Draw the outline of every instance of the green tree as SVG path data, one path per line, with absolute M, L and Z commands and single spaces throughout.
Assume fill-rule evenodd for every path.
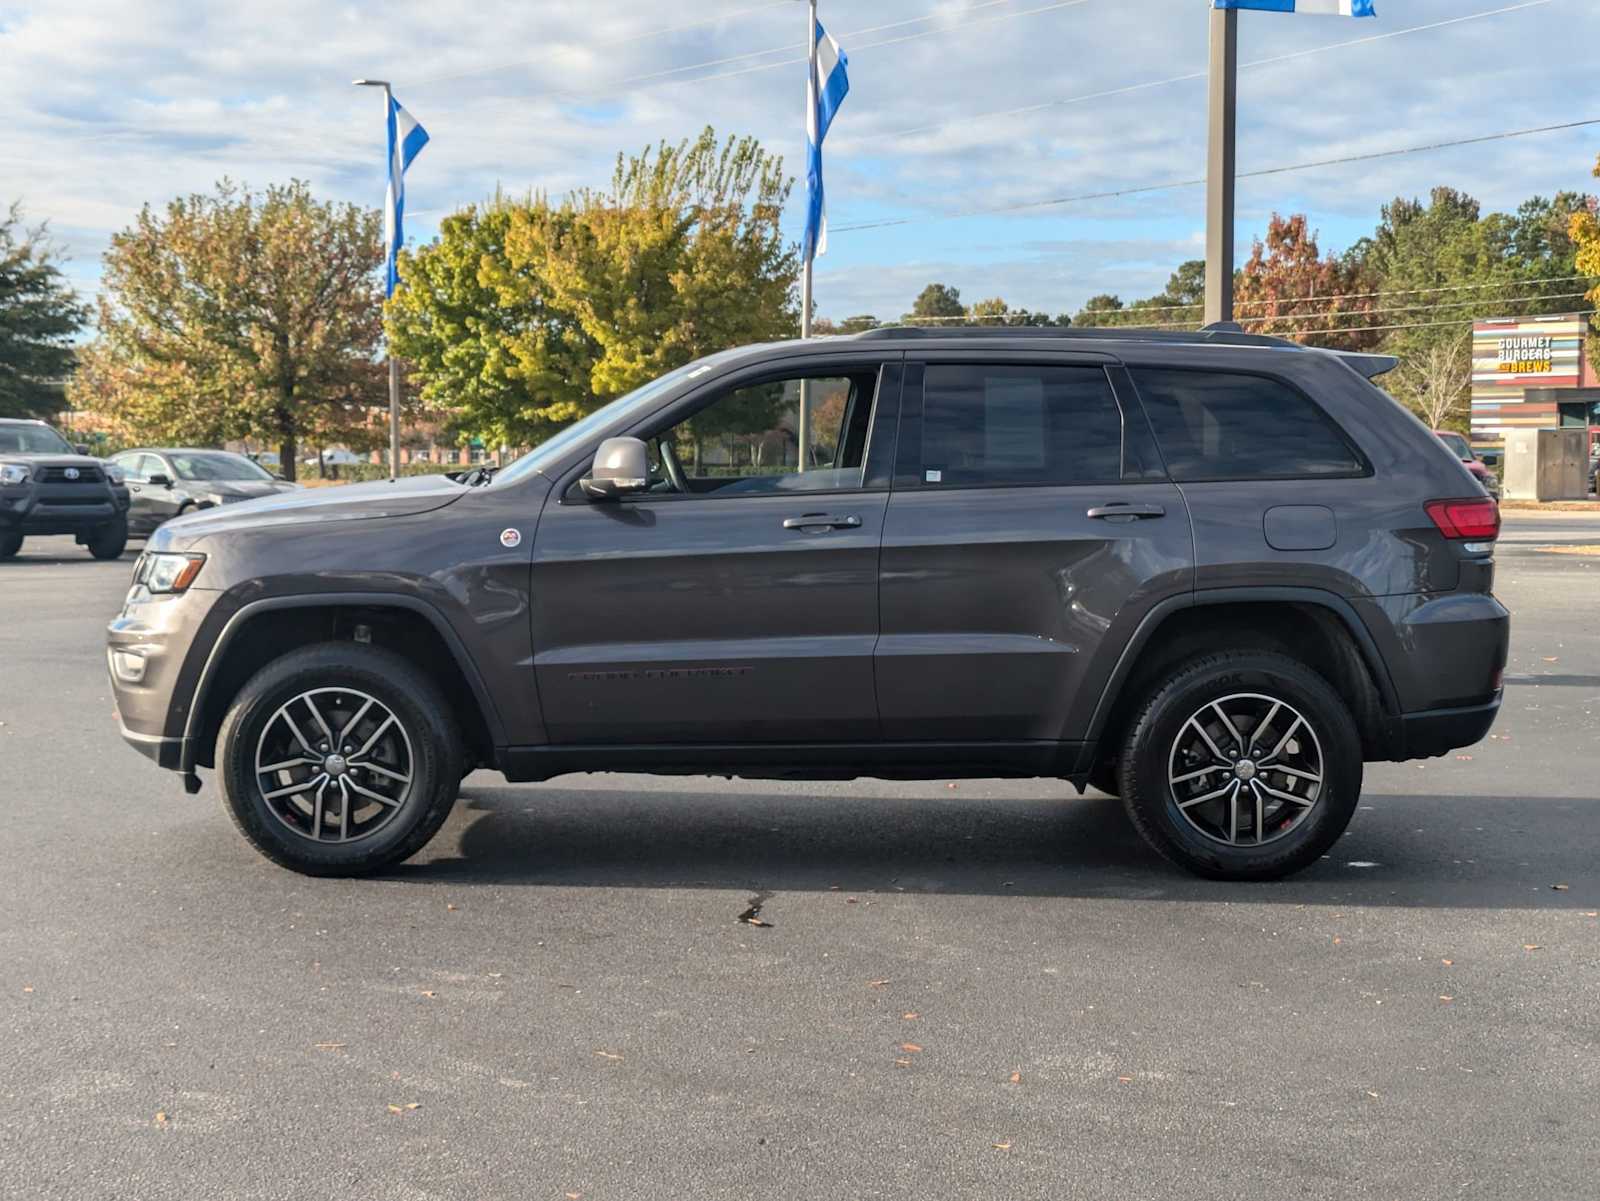
M 849 334 L 863 332 L 876 328 L 881 324 L 876 316 L 869 314 L 861 314 L 848 317 L 838 323 L 838 332 L 842 334 Z
M 146 206 L 131 227 L 115 235 L 105 257 L 98 340 L 84 355 L 84 370 L 75 382 L 142 438 L 179 441 L 216 441 L 231 437 L 259 438 L 279 446 L 281 470 L 293 479 L 298 448 L 305 439 L 361 438 L 385 395 L 383 372 L 377 360 L 381 322 L 381 220 L 375 211 L 317 200 L 300 180 L 258 194 L 224 179 L 213 193 L 174 199 L 161 214 Z
M 1151 297 L 1126 304 L 1116 295 L 1103 294 L 1092 297 L 1070 323 L 1081 326 L 1181 326 L 1198 324 L 1203 318 L 1205 264 L 1200 259 L 1183 262 L 1170 277 L 1163 291 Z
M 538 195 L 516 203 L 502 198 L 447 219 L 437 242 L 402 258 L 403 288 L 387 307 L 387 329 L 431 404 L 450 407 L 459 430 L 518 445 L 537 444 L 574 419 L 677 366 L 731 346 L 795 335 L 798 253 L 782 239 L 779 219 L 791 186 L 779 160 L 750 138 L 719 139 L 709 127 L 698 139 L 619 156 L 609 189 L 578 191 L 558 204 Z
M 966 317 L 966 307 L 961 303 L 959 289 L 940 283 L 930 283 L 919 294 L 913 303 L 911 311 L 902 318 L 903 323 L 908 325 L 927 324 L 949 324 L 948 319 Z
M 71 341 L 84 324 L 88 314 L 57 268 L 44 226 L 25 228 L 19 204 L 14 204 L 0 220 L 0 416 L 48 416 L 63 407 L 65 382 L 76 361 Z

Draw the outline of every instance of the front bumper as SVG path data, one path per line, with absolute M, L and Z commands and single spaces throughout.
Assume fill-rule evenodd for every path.
M 115 519 L 128 511 L 131 499 L 126 489 L 103 485 L 97 488 L 45 483 L 0 491 L 0 530 L 34 536 L 84 533 Z
M 186 743 L 189 710 L 199 669 L 194 652 L 210 645 L 206 635 L 215 636 L 211 626 L 219 619 L 216 603 L 221 594 L 196 587 L 180 595 L 152 595 L 138 585 L 131 589 L 123 609 L 106 629 L 106 663 L 122 737 L 131 745 L 164 768 L 186 771 L 193 766 Z
M 183 769 L 184 738 L 140 733 L 132 730 L 122 721 L 119 713 L 118 717 L 121 736 L 131 746 L 163 768 L 174 771 Z

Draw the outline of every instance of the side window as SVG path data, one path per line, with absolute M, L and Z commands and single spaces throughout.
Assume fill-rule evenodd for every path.
M 111 457 L 108 461 L 113 465 L 123 470 L 127 479 L 133 482 L 142 482 L 144 478 L 138 467 L 140 456 L 129 454 L 119 454 Z
M 147 480 L 158 474 L 164 474 L 171 478 L 170 471 L 162 459 L 154 455 L 146 454 L 139 457 L 139 473 L 141 477 Z
M 691 416 L 653 437 L 652 494 L 682 491 L 674 482 L 674 463 L 689 493 L 716 496 L 861 488 L 878 377 L 876 369 L 852 374 L 785 378 L 741 386 L 723 392 Z M 803 467 L 798 456 L 802 383 L 806 390 L 809 434 L 807 460 Z
M 1122 478 L 1122 417 L 1104 371 L 1095 367 L 928 364 L 925 370 L 919 481 L 922 487 L 991 485 L 1064 485 L 1115 482 Z
M 1328 416 L 1300 392 L 1279 381 L 1265 377 L 1197 371 L 1132 368 L 1131 373 L 1151 421 L 1174 481 L 1230 480 L 1363 474 L 1365 467 L 1359 455 Z

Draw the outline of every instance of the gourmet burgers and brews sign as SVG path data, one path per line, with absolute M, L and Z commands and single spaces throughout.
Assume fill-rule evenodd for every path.
M 1589 319 L 1582 314 L 1560 314 L 1541 317 L 1490 318 L 1474 321 L 1472 360 L 1472 427 L 1474 435 L 1493 440 L 1511 428 L 1555 425 L 1559 422 L 1558 403 L 1547 390 L 1574 389 L 1595 384 L 1584 366 L 1584 343 Z

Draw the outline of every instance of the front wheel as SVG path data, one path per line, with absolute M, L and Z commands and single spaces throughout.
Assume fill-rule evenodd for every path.
M 1269 880 L 1299 871 L 1327 853 L 1347 827 L 1359 799 L 1363 769 L 1361 739 L 1348 708 L 1322 676 L 1291 657 L 1269 652 L 1237 651 L 1205 656 L 1185 664 L 1155 688 L 1129 729 L 1121 758 L 1121 790 L 1127 812 L 1144 838 L 1166 858 L 1202 876 L 1229 880 Z
M 23 544 L 24 537 L 20 532 L 13 531 L 0 534 L 0 560 L 5 560 L 14 557 L 20 550 Z
M 85 543 L 91 554 L 96 560 L 111 560 L 119 558 L 125 549 L 129 534 L 126 515 L 119 516 L 91 531 Z
M 408 858 L 428 842 L 445 821 L 455 801 L 461 776 L 462 740 L 447 701 L 431 678 L 394 652 L 367 644 L 324 643 L 291 652 L 260 670 L 240 691 L 221 726 L 219 765 L 227 806 L 238 828 L 257 850 L 283 867 L 315 876 L 353 876 L 376 872 Z

